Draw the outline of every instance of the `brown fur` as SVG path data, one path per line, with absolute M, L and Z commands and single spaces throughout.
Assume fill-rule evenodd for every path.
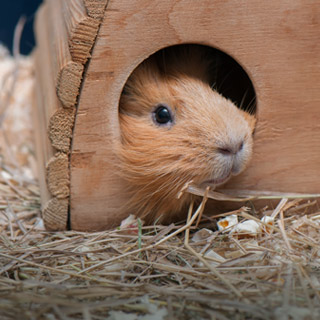
M 255 118 L 247 113 L 239 109 L 230 101 L 211 89 L 207 82 L 208 78 L 209 63 L 203 63 L 204 55 L 198 49 L 181 52 L 176 55 L 169 51 L 166 56 L 158 54 L 142 63 L 133 73 L 127 83 L 120 102 L 120 117 L 121 143 L 117 149 L 121 174 L 128 181 L 128 190 L 131 194 L 130 200 L 125 206 L 129 212 L 144 218 L 149 223 L 157 219 L 163 222 L 168 222 L 175 218 L 191 200 L 191 196 L 185 194 L 181 199 L 177 199 L 177 194 L 186 183 L 192 180 L 195 184 L 200 184 L 205 181 L 224 177 L 233 169 L 235 175 L 244 170 L 251 156 L 252 144 L 252 133 L 255 123 Z M 151 116 L 153 109 L 160 103 L 164 103 L 171 107 L 175 116 L 174 123 L 170 126 L 160 126 L 154 123 Z M 237 161 L 237 165 L 233 164 L 219 153 L 218 149 L 229 143 L 234 144 L 238 136 L 245 141 L 243 153 Z

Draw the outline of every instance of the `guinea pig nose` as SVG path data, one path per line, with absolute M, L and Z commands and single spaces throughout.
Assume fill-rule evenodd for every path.
M 238 152 L 242 150 L 244 146 L 244 141 L 241 141 L 238 148 Z
M 228 144 L 217 148 L 218 152 L 222 154 L 227 156 L 228 155 L 235 155 L 242 150 L 244 146 L 244 142 L 242 140 L 240 143 Z
M 220 147 L 218 148 L 218 152 L 224 155 L 230 155 L 234 154 L 231 148 L 227 146 L 223 146 L 225 147 Z

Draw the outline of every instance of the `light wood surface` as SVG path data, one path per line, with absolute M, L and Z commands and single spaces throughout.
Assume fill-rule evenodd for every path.
M 37 154 L 40 168 L 39 173 L 40 186 L 42 202 L 43 215 L 46 226 L 49 230 L 57 230 L 57 228 L 64 230 L 67 226 L 68 212 L 68 206 L 63 205 L 58 211 L 57 207 L 60 202 L 54 200 L 57 194 L 61 199 L 63 194 L 69 194 L 69 182 L 62 192 L 57 191 L 57 182 L 55 170 L 60 174 L 62 170 L 52 164 L 62 164 L 58 160 L 60 156 L 55 154 L 57 144 L 51 145 L 52 136 L 48 133 L 48 128 L 59 110 L 63 110 L 62 105 L 57 96 L 56 89 L 58 80 L 57 61 L 57 51 L 50 40 L 53 32 L 50 17 L 51 12 L 50 7 L 42 5 L 38 13 L 35 28 L 38 45 L 35 54 L 37 82 L 36 90 L 38 98 L 38 102 L 36 108 L 35 113 L 38 118 L 35 129 L 36 133 Z M 47 219 L 44 212 L 57 212 L 54 219 Z M 69 166 L 68 156 L 63 167 Z M 54 210 L 50 210 L 52 205 L 54 205 Z M 70 179 L 68 174 L 65 178 Z M 70 151 L 70 144 L 67 151 Z M 69 174 L 68 169 L 65 173 Z M 60 123 L 56 125 L 60 127 Z M 61 180 L 61 174 L 59 180 Z
M 125 184 L 117 174 L 117 160 L 113 154 L 114 144 L 119 138 L 118 103 L 123 86 L 131 73 L 142 61 L 159 50 L 168 46 L 186 43 L 194 43 L 206 45 L 219 49 L 233 57 L 246 71 L 253 83 L 257 96 L 257 121 L 253 159 L 249 167 L 244 173 L 230 181 L 224 188 L 307 193 L 319 193 L 320 149 L 319 139 L 320 135 L 319 115 L 320 95 L 320 7 L 317 1 L 272 1 L 174 0 L 151 1 L 147 0 L 74 0 L 64 1 L 47 0 L 46 4 L 50 9 L 46 16 L 40 11 L 36 28 L 38 41 L 37 55 L 39 59 L 37 69 L 46 70 L 45 64 L 52 64 L 53 81 L 46 80 L 45 70 L 38 73 L 41 91 L 53 87 L 57 91 L 60 101 L 52 103 L 56 98 L 46 92 L 37 96 L 44 109 L 39 111 L 40 133 L 44 132 L 43 118 L 50 129 L 51 141 L 56 148 L 68 156 L 70 182 L 70 199 L 53 197 L 45 207 L 45 221 L 54 228 L 63 228 L 65 222 L 57 222 L 55 213 L 67 212 L 69 203 L 71 228 L 79 230 L 100 230 L 117 226 L 128 213 L 123 206 L 128 196 L 123 192 Z M 74 31 L 87 15 L 96 20 L 90 27 L 89 38 L 85 36 L 77 44 L 77 37 L 88 31 Z M 38 143 L 42 150 L 42 164 L 53 155 L 52 147 L 43 139 Z M 42 24 L 49 26 L 46 40 L 44 31 L 40 31 Z M 86 71 L 81 80 L 84 63 L 88 60 Z M 57 186 L 65 178 L 57 174 Z M 91 47 L 84 44 L 90 37 Z M 78 103 L 77 109 L 74 122 L 75 107 Z
M 35 53 L 37 81 L 36 91 L 37 95 L 37 104 L 35 112 L 37 154 L 40 168 L 39 175 L 43 212 L 43 216 L 47 229 L 54 230 L 63 230 L 67 228 L 70 188 L 69 158 L 77 101 L 80 90 L 84 65 L 89 57 L 97 34 L 100 22 L 96 19 L 88 16 L 83 0 L 46 0 L 38 11 L 35 28 L 37 41 L 37 49 Z
M 91 49 L 98 31 L 99 25 L 99 21 L 87 15 L 87 10 L 83 2 L 78 0 L 72 0 L 66 1 L 60 0 L 58 1 L 62 1 L 62 11 L 64 15 L 64 19 L 66 22 L 67 29 L 69 42 L 70 53 L 74 62 L 79 62 L 84 65 L 90 56 Z
M 36 143 L 36 148 L 39 171 L 39 180 L 42 204 L 42 208 L 52 197 L 48 190 L 46 180 L 46 166 L 49 159 L 53 157 L 55 152 L 50 143 L 47 132 L 47 126 L 50 120 L 50 116 L 54 113 L 57 107 L 57 100 L 55 90 L 55 85 L 52 74 L 50 58 L 51 54 L 49 49 L 47 31 L 47 6 L 41 6 L 37 14 L 36 24 L 35 27 L 38 44 L 35 53 L 36 93 L 37 102 L 34 106 L 33 114 L 34 118 Z
M 174 1 L 165 0 L 155 3 L 148 0 L 132 1 L 118 0 L 109 2 L 96 42 L 90 63 L 83 84 L 74 132 L 71 160 L 71 228 L 83 230 L 95 230 L 116 226 L 125 215 L 122 204 L 126 196 L 122 193 L 123 183 L 116 173 L 115 160 L 112 154 L 112 145 L 119 137 L 118 114 L 118 103 L 122 88 L 126 80 L 135 67 L 151 54 L 166 46 L 183 43 L 200 43 L 220 49 L 233 57 L 246 70 L 254 85 L 257 95 L 257 123 L 253 161 L 247 171 L 231 181 L 226 187 L 259 190 L 271 190 L 287 192 L 320 192 L 320 180 L 316 178 L 320 169 L 320 145 L 318 141 L 320 136 L 319 115 L 320 91 L 318 87 L 320 80 L 319 56 L 320 48 L 320 9 L 317 2 L 285 1 L 192 1 L 188 0 Z
M 81 81 L 82 80 L 83 66 L 81 63 L 73 61 L 70 53 L 69 44 L 69 36 L 66 22 L 64 18 L 69 16 L 64 15 L 63 5 L 60 0 L 47 0 L 48 10 L 51 13 L 47 15 L 49 26 L 50 26 L 48 36 L 50 40 L 52 55 L 53 70 L 56 81 L 56 91 L 59 98 L 64 107 L 71 108 L 75 106 L 79 92 Z

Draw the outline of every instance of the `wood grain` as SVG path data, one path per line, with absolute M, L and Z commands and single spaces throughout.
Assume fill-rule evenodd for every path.
M 53 200 L 57 194 L 60 198 L 63 193 L 69 192 L 69 178 L 68 181 L 68 190 L 64 189 L 57 191 L 56 180 L 56 175 L 52 169 L 57 170 L 61 178 L 61 168 L 57 168 L 51 165 L 49 171 L 47 171 L 47 164 L 54 163 L 55 157 L 55 151 L 49 140 L 53 140 L 51 136 L 48 132 L 48 127 L 52 126 L 56 129 L 51 131 L 57 135 L 58 129 L 61 125 L 60 121 L 54 126 L 52 123 L 56 113 L 63 109 L 56 93 L 56 76 L 58 72 L 52 69 L 56 66 L 53 62 L 55 53 L 50 42 L 50 32 L 51 28 L 48 9 L 48 6 L 42 4 L 37 16 L 35 29 L 38 46 L 35 52 L 36 70 L 36 87 L 37 103 L 35 107 L 34 114 L 36 118 L 35 127 L 37 157 L 39 162 L 39 177 L 44 221 L 47 229 L 56 229 L 56 221 L 60 221 L 60 229 L 63 229 L 61 223 L 65 220 L 64 228 L 66 228 L 66 223 L 69 211 L 65 209 L 64 201 L 62 207 L 58 209 L 58 204 L 62 202 Z M 57 211 L 56 219 L 46 217 L 47 212 L 51 213 Z M 62 172 L 67 178 L 69 177 L 69 170 Z M 67 150 L 70 151 L 70 142 Z M 67 169 L 68 167 L 68 159 L 67 161 Z M 63 179 L 59 178 L 58 181 Z
M 36 68 L 37 84 L 36 89 L 37 103 L 34 111 L 37 151 L 37 155 L 39 162 L 39 170 L 43 215 L 46 227 L 51 230 L 61 230 L 67 228 L 69 196 L 70 192 L 69 158 L 72 135 L 75 118 L 77 100 L 79 93 L 85 63 L 89 57 L 100 23 L 97 19 L 88 16 L 83 0 L 71 0 L 67 1 L 57 0 L 46 0 L 38 11 L 35 27 L 37 41 L 36 58 Z M 97 3 L 91 5 L 93 11 L 99 7 Z
M 69 153 L 73 131 L 72 131 L 74 123 L 76 109 L 68 109 L 60 108 L 51 116 L 48 127 L 48 131 L 51 144 L 55 148 L 60 151 L 67 153 Z
M 35 128 L 36 149 L 39 171 L 39 180 L 42 203 L 42 208 L 52 197 L 47 187 L 46 178 L 46 172 L 45 167 L 50 158 L 54 155 L 54 151 L 49 141 L 47 133 L 47 126 L 50 120 L 50 116 L 53 114 L 57 107 L 58 102 L 55 91 L 55 85 L 53 79 L 50 60 L 51 54 L 49 49 L 47 27 L 47 6 L 41 6 L 38 12 L 35 27 L 36 36 L 38 40 L 38 44 L 35 53 L 34 51 L 35 56 L 36 92 L 37 103 L 35 104 L 33 112 Z
M 105 9 L 109 0 L 84 0 L 84 3 L 86 7 L 88 15 L 93 18 L 98 20 L 102 20 L 102 17 L 103 19 L 105 13 Z
M 87 60 L 90 56 L 90 53 L 96 37 L 100 23 L 97 19 L 87 16 L 87 10 L 82 0 L 71 0 L 67 1 L 59 0 L 57 1 L 62 1 L 62 11 L 64 15 L 64 19 L 66 23 L 69 41 L 69 47 L 71 56 L 73 61 L 78 62 L 85 64 Z
M 230 55 L 243 66 L 253 83 L 257 94 L 257 123 L 253 161 L 247 171 L 229 182 L 227 188 L 317 193 L 320 189 L 320 180 L 316 178 L 320 170 L 320 146 L 318 142 L 320 134 L 319 115 L 320 93 L 318 86 L 320 82 L 319 54 L 320 50 L 320 7 L 316 1 L 304 2 L 297 0 L 280 2 L 251 0 L 245 2 L 233 0 L 221 1 L 162 0 L 156 3 L 146 0 L 127 1 L 123 0 L 111 1 L 108 4 L 83 84 L 74 131 L 71 158 L 71 227 L 80 230 L 99 230 L 115 226 L 128 214 L 122 206 L 126 198 L 123 192 L 124 183 L 117 174 L 116 161 L 112 152 L 114 143 L 119 138 L 118 105 L 120 95 L 127 78 L 137 65 L 153 53 L 167 46 L 185 43 L 195 43 L 208 45 L 220 49 Z
M 56 92 L 63 106 L 67 108 L 73 108 L 77 102 L 77 98 L 79 94 L 80 86 L 82 80 L 83 66 L 81 63 L 73 61 L 71 56 L 68 42 L 69 42 L 67 27 L 64 18 L 62 4 L 60 0 L 47 0 L 46 3 L 50 14 L 48 14 L 48 22 L 50 26 L 48 35 L 50 40 L 52 55 L 51 63 L 53 64 L 52 69 L 54 73 L 54 77 L 56 84 Z
M 69 178 L 69 159 L 67 154 L 61 152 L 56 154 L 51 158 L 47 164 L 47 182 L 48 188 L 52 196 L 61 199 L 68 198 L 70 193 L 69 184 L 70 179 Z
M 64 199 L 52 198 L 52 199 L 48 201 L 44 207 L 43 212 L 43 217 L 44 223 L 47 229 L 48 230 L 57 231 L 62 230 L 66 230 L 68 216 L 64 213 L 68 211 L 69 202 L 68 204 L 68 199 Z

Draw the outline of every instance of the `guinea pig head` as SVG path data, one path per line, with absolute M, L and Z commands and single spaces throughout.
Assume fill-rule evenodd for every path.
M 130 199 L 126 206 L 131 213 L 141 217 L 149 222 L 159 219 L 163 221 L 169 221 L 180 212 L 193 198 L 186 193 L 178 200 L 177 195 L 184 185 L 191 181 L 198 185 L 221 185 L 245 169 L 251 157 L 252 151 L 252 135 L 256 119 L 251 115 L 239 109 L 229 100 L 225 98 L 215 91 L 201 77 L 178 71 L 170 73 L 164 73 L 160 70 L 155 62 L 151 60 L 143 63 L 136 69 L 129 79 L 120 100 L 119 110 L 121 138 L 116 150 L 119 160 L 119 172 L 127 182 Z

